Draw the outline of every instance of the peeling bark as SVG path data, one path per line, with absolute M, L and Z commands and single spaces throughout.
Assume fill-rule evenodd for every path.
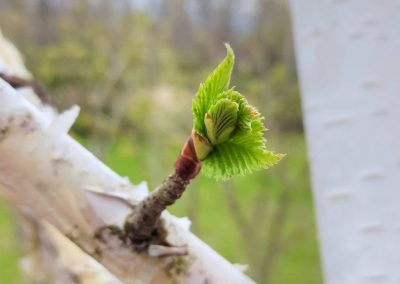
M 227 283 L 248 284 L 255 283 L 189 232 L 190 222 L 185 218 L 180 219 L 170 215 L 164 209 L 181 195 L 188 183 L 200 171 L 200 164 L 195 154 L 192 137 L 185 145 L 177 161 L 175 173 L 156 191 L 147 198 L 148 190 L 145 182 L 133 187 L 126 178 L 120 177 L 102 163 L 67 134 L 80 110 L 76 106 L 59 115 L 50 107 L 39 100 L 42 91 L 24 65 L 18 50 L 0 34 L 0 193 L 26 216 L 30 216 L 31 230 L 25 234 L 35 247 L 24 260 L 26 272 L 44 271 L 51 276 L 53 283 L 86 283 L 91 284 L 118 283 Z M 132 217 L 132 209 L 145 205 L 147 200 L 158 208 L 151 222 L 144 222 L 148 228 L 155 227 L 159 234 L 155 244 L 148 245 L 147 253 L 137 254 L 137 247 L 128 236 L 134 239 L 136 234 L 128 233 L 124 225 L 128 216 Z M 39 277 L 31 280 L 38 282 L 50 279 Z M 156 193 L 163 197 L 158 201 L 153 200 Z M 145 210 L 136 217 L 146 216 Z
M 30 87 L 43 103 L 48 103 L 48 98 L 43 88 L 37 81 L 29 79 L 25 79 L 14 75 L 5 74 L 0 72 L 0 78 L 1 78 L 11 85 L 12 87 L 17 88 Z
M 49 223 L 89 255 L 98 261 L 109 271 L 124 283 L 206 283 L 253 283 L 253 281 L 240 272 L 236 267 L 229 263 L 189 232 L 180 220 L 163 211 L 161 218 L 166 234 L 166 241 L 176 247 L 187 247 L 188 256 L 156 258 L 143 253 L 139 254 L 111 230 L 100 239 L 94 236 L 102 228 L 109 226 L 124 230 L 120 226 L 135 206 L 139 204 L 143 195 L 139 188 L 132 185 L 124 178 L 118 176 L 67 134 L 68 128 L 77 114 L 77 108 L 51 119 L 26 100 L 20 94 L 4 81 L 0 79 L 0 127 L 1 131 L 0 144 L 0 183 L 6 190 L 5 194 L 12 203 L 22 210 L 28 209 L 37 217 Z

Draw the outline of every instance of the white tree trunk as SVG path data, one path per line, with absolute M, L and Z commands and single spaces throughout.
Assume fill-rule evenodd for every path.
M 400 94 L 400 0 L 291 0 L 298 68 L 302 89 L 302 99 L 306 132 L 322 254 L 325 282 L 331 284 L 386 283 L 400 283 Z

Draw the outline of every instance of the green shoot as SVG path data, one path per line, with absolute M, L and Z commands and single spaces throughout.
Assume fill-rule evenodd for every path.
M 198 157 L 202 162 L 202 171 L 206 176 L 221 180 L 225 180 L 238 175 L 243 175 L 261 169 L 266 169 L 277 163 L 284 155 L 274 153 L 266 149 L 266 140 L 263 135 L 266 129 L 263 123 L 264 117 L 238 92 L 229 88 L 231 74 L 234 64 L 234 54 L 232 48 L 226 43 L 227 55 L 207 79 L 200 87 L 192 104 L 192 108 L 194 119 L 193 134 L 194 146 Z

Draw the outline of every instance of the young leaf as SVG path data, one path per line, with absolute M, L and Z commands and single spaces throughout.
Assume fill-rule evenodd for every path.
M 238 128 L 243 129 L 249 130 L 251 127 L 251 122 L 254 116 L 256 116 L 258 113 L 256 109 L 249 105 L 247 101 L 239 92 L 231 90 L 231 91 L 227 93 L 227 98 L 235 102 L 239 105 L 238 118 Z
M 212 106 L 209 111 L 205 114 L 204 121 L 206 128 L 206 133 L 212 144 L 215 145 L 219 144 L 223 142 L 229 138 L 231 133 L 235 130 L 239 108 L 238 104 L 234 102 L 227 99 L 221 99 L 219 102 Z
M 202 173 L 207 176 L 219 180 L 226 180 L 235 176 L 248 174 L 263 168 L 266 169 L 277 163 L 282 157 L 282 155 L 277 155 L 270 151 L 254 148 L 249 148 L 244 144 L 236 143 L 232 141 L 229 141 L 217 146 L 208 156 L 203 162 Z
M 194 130 L 199 134 L 204 137 L 206 137 L 206 131 L 204 123 L 204 119 L 205 115 L 211 106 L 215 104 L 220 99 L 223 92 L 227 90 L 230 82 L 231 73 L 233 68 L 234 62 L 234 54 L 232 48 L 226 43 L 227 53 L 225 58 L 217 67 L 207 79 L 204 84 L 201 84 L 195 98 L 192 103 L 192 109 L 194 116 Z
M 233 134 L 229 140 L 216 146 L 203 162 L 202 172 L 208 177 L 212 177 L 218 180 L 225 180 L 238 175 L 244 175 L 262 169 L 266 169 L 275 164 L 285 156 L 281 154 L 276 154 L 266 149 L 266 141 L 264 137 L 265 128 L 262 122 L 262 118 L 259 114 L 251 123 L 251 130 L 238 130 Z
M 257 110 L 238 92 L 232 89 L 228 89 L 231 74 L 234 63 L 234 55 L 231 47 L 227 45 L 227 56 L 200 87 L 192 105 L 194 120 L 194 145 L 197 155 L 202 162 L 202 172 L 207 176 L 220 180 L 224 180 L 239 175 L 250 173 L 263 168 L 267 168 L 278 162 L 285 155 L 275 154 L 267 149 L 264 134 L 266 129 L 263 123 L 263 118 Z

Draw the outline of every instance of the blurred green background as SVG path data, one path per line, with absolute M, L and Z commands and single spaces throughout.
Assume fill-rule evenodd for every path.
M 247 273 L 260 283 L 307 284 L 322 283 L 305 145 L 302 126 L 298 83 L 296 77 L 289 13 L 286 1 L 276 0 L 201 0 L 157 0 L 139 1 L 129 0 L 103 1 L 78 0 L 68 1 L 46 0 L 1 0 L 0 5 L 0 27 L 5 35 L 17 45 L 25 57 L 27 66 L 51 95 L 53 103 L 63 110 L 74 104 L 80 105 L 82 110 L 79 118 L 72 130 L 72 135 L 121 175 L 128 176 L 134 184 L 146 179 L 151 189 L 160 183 L 173 169 L 173 163 L 191 129 L 191 101 L 200 83 L 225 55 L 224 42 L 229 42 L 235 50 L 236 62 L 232 83 L 266 116 L 267 136 L 270 148 L 288 155 L 280 164 L 269 170 L 223 183 L 219 183 L 201 176 L 193 182 L 183 197 L 171 210 L 177 216 L 188 216 L 193 221 L 192 230 L 231 262 L 249 265 Z M 3 200 L 0 204 L 0 283 L 22 283 L 18 266 L 20 251 L 13 223 L 12 211 Z

